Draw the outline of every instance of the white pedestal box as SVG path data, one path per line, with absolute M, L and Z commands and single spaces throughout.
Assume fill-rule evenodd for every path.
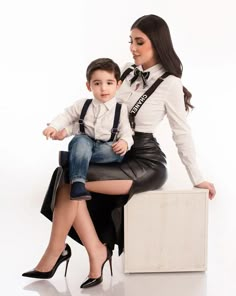
M 163 190 L 151 191 L 134 195 L 130 201 L 126 204 L 124 211 L 124 273 L 164 272 L 205 271 L 207 267 L 207 245 L 208 213 L 208 190 L 195 188 L 188 190 Z

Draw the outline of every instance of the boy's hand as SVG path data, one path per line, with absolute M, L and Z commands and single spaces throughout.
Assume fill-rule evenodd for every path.
M 121 139 L 116 142 L 112 144 L 113 151 L 117 154 L 120 154 L 121 156 L 125 155 L 126 152 L 128 148 L 128 145 L 126 141 Z
M 57 132 L 53 139 L 56 140 L 62 140 L 68 136 L 66 129 L 62 129 L 62 130 Z
M 43 130 L 43 135 L 46 136 L 46 137 L 48 141 L 48 138 L 54 139 L 55 135 L 56 135 L 57 131 L 55 128 L 51 127 L 47 127 L 47 128 Z

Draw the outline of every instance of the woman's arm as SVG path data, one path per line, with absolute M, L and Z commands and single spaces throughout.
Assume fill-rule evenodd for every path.
M 195 147 L 193 141 L 190 127 L 187 121 L 187 113 L 185 110 L 183 87 L 180 79 L 171 75 L 168 79 L 169 79 L 170 86 L 167 98 L 165 104 L 166 111 L 170 126 L 172 130 L 172 137 L 176 144 L 179 156 L 186 169 L 189 176 L 194 186 L 200 188 L 204 188 L 209 190 L 209 198 L 213 198 L 215 195 L 215 189 L 213 184 L 205 180 L 200 171 L 197 164 L 196 157 Z
M 209 191 L 209 198 L 212 199 L 213 199 L 216 194 L 216 190 L 215 189 L 214 184 L 207 181 L 205 181 L 197 185 L 194 186 L 198 188 L 208 189 Z
M 128 145 L 128 150 L 130 149 L 133 144 L 133 132 L 131 128 L 128 116 L 128 110 L 126 105 L 124 104 L 122 104 L 122 106 L 120 116 L 120 122 L 118 128 L 118 139 L 125 140 Z

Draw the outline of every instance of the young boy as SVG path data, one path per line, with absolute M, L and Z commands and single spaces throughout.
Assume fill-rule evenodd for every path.
M 120 85 L 120 70 L 117 64 L 113 60 L 106 58 L 101 58 L 93 61 L 89 64 L 86 74 L 87 81 L 86 85 L 89 91 L 93 93 L 93 100 L 81 100 L 64 110 L 66 111 L 56 117 L 42 133 L 48 138 L 57 139 L 63 139 L 67 136 L 75 135 L 69 144 L 69 176 L 71 184 L 71 191 L 70 193 L 71 199 L 79 200 L 84 199 L 86 200 L 91 199 L 91 195 L 85 188 L 85 182 L 90 161 L 96 163 L 120 162 L 127 151 L 133 145 L 132 130 L 128 118 L 128 112 L 125 104 L 118 104 L 115 97 L 116 91 Z

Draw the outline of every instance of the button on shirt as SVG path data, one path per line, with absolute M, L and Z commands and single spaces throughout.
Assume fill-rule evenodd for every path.
M 178 153 L 182 162 L 185 166 L 190 179 L 194 186 L 204 181 L 200 171 L 196 162 L 195 150 L 190 128 L 187 122 L 187 113 L 185 110 L 183 87 L 180 78 L 170 75 L 161 83 L 155 91 L 145 102 L 141 107 L 135 118 L 135 131 L 150 133 L 154 133 L 157 127 L 166 115 L 167 116 L 178 151 Z M 166 70 L 159 64 L 156 65 L 144 71 L 150 71 L 150 75 L 147 81 L 147 87 L 143 88 L 143 84 L 141 78 L 139 78 L 130 86 L 130 81 L 133 76 L 133 71 L 126 77 L 118 91 L 117 96 L 121 103 L 125 103 L 130 111 L 133 106 L 144 93 Z M 125 70 L 132 64 L 128 64 L 123 68 Z M 142 66 L 137 67 L 143 72 Z
M 84 119 L 85 129 L 85 133 L 89 136 L 97 140 L 108 141 L 111 136 L 111 131 L 113 124 L 115 114 L 115 110 L 117 101 L 115 97 L 110 100 L 104 103 L 94 98 L 87 111 L 86 115 Z M 58 131 L 64 128 L 66 128 L 68 136 L 73 135 L 79 134 L 80 132 L 78 120 L 80 117 L 81 111 L 86 99 L 82 99 L 77 101 L 71 106 L 65 109 L 65 112 L 59 115 L 51 121 L 50 126 L 55 128 Z M 129 150 L 133 143 L 132 133 L 133 134 L 132 130 L 129 123 L 128 117 L 128 113 L 126 105 L 122 104 L 120 116 L 120 121 L 118 127 L 117 139 L 122 139 L 126 141 L 128 145 Z

